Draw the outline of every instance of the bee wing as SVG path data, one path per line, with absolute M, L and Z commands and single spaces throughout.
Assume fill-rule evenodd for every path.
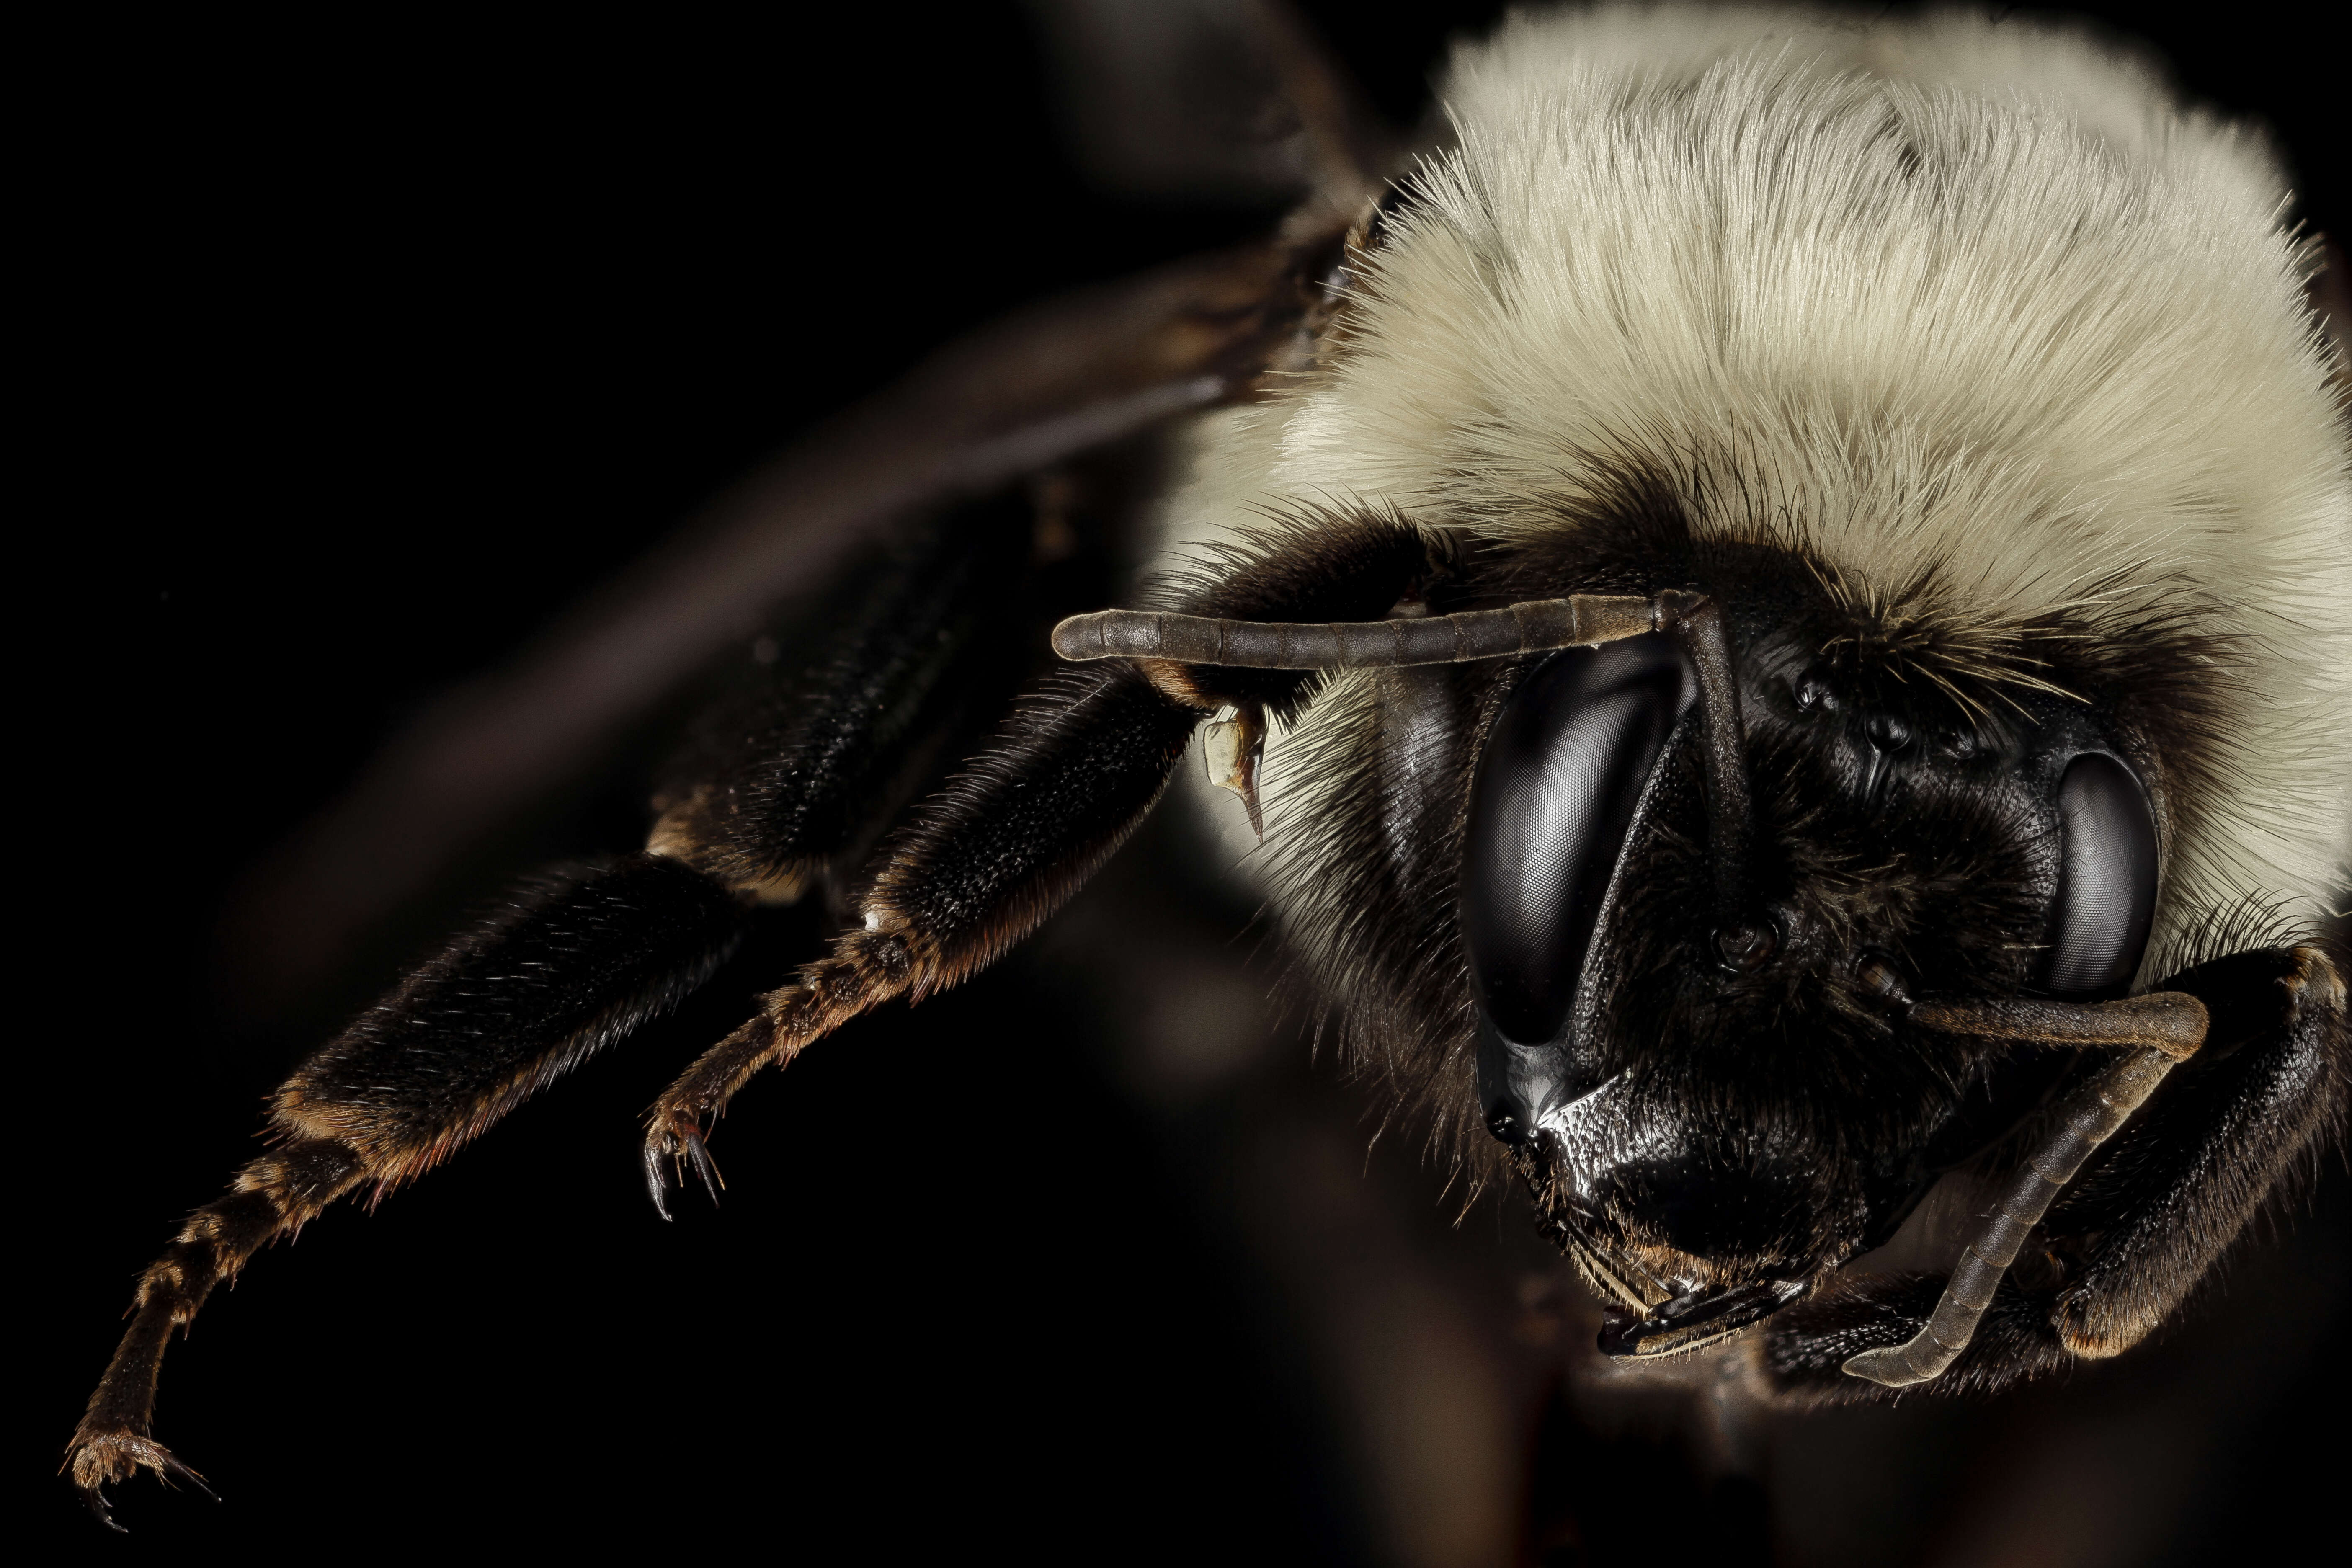
M 1061 114 L 1073 154 L 1100 187 L 1127 196 L 1288 202 L 1327 193 L 1348 198 L 1376 185 L 1391 166 L 1394 142 L 1351 82 L 1290 6 L 1265 0 L 1030 0 L 1058 78 Z
M 1312 302 L 1311 277 L 1377 186 L 1368 161 L 1384 143 L 1343 77 L 1286 11 L 1264 3 L 1188 5 L 1247 49 L 1239 68 L 1271 99 L 1260 122 L 1287 127 L 1307 199 L 1273 237 L 1023 310 L 943 350 L 892 388 L 823 425 L 548 630 L 509 665 L 446 694 L 385 744 L 346 794 L 285 845 L 247 885 L 225 934 L 247 994 L 257 1000 L 299 994 L 376 924 L 519 811 L 581 773 L 785 596 L 824 584 L 854 551 L 912 510 L 995 489 L 1021 476 L 1181 413 L 1243 395 Z M 1090 6 L 1099 20 L 1118 11 L 1143 27 L 1150 7 Z

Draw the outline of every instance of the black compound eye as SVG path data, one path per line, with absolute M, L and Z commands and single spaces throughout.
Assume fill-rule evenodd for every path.
M 2068 765 L 2059 789 L 2062 862 L 2042 979 L 2042 988 L 2058 996 L 2078 997 L 2121 990 L 2139 966 L 2150 930 L 2157 889 L 2158 847 L 2151 806 L 2138 781 L 2121 763 L 2105 755 L 2084 754 Z
M 1487 738 L 1471 797 L 1463 877 L 1462 920 L 1475 987 L 1490 1021 L 1507 1039 L 1530 1045 L 1554 1040 L 1568 1016 L 1586 949 L 1641 795 L 1675 721 L 1696 695 L 1687 662 L 1669 637 L 1651 635 L 1556 655 L 1529 676 L 1506 703 Z

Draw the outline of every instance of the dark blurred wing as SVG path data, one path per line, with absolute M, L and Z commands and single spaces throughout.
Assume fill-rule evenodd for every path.
M 1257 0 L 1028 0 L 1055 64 L 1064 122 L 1073 153 L 1091 179 L 1107 191 L 1136 196 L 1294 203 L 1316 194 L 1358 191 L 1387 174 L 1393 143 L 1350 81 L 1287 6 Z
M 1380 141 L 1350 107 L 1356 98 L 1286 11 L 1232 0 L 1192 8 L 1244 47 L 1234 68 L 1256 87 L 1258 125 L 1273 127 L 1304 180 L 1307 201 L 1276 237 L 1026 310 L 944 350 L 892 389 L 828 422 L 549 631 L 509 666 L 447 694 L 389 742 L 344 796 L 287 846 L 251 884 L 227 934 L 242 987 L 257 1004 L 301 994 L 366 932 L 515 814 L 576 775 L 785 596 L 823 584 L 851 552 L 912 510 L 992 490 L 1029 472 L 1186 411 L 1242 395 L 1311 303 L 1312 269 L 1377 185 L 1367 162 Z M 1152 6 L 1084 6 L 1100 32 L 1114 10 L 1154 29 L 1167 25 Z M 1217 51 L 1205 46 L 1172 56 L 1211 71 Z

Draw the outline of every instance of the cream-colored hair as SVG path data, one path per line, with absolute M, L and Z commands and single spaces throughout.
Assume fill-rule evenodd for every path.
M 2282 171 L 2258 136 L 2179 102 L 2150 67 L 2083 35 L 1964 14 L 1874 23 L 1809 11 L 1614 5 L 1523 13 L 1454 54 L 1441 90 L 1456 138 L 1409 177 L 1410 201 L 1361 281 L 1343 347 L 1290 393 L 1206 425 L 1195 478 L 1172 504 L 1176 539 L 1211 538 L 1282 501 L 1362 499 L 1505 542 L 1546 530 L 1629 464 L 1694 478 L 1683 500 L 1697 531 L 1804 547 L 1857 592 L 1892 594 L 1940 563 L 1933 614 L 1996 632 L 2060 610 L 2104 626 L 2168 606 L 2241 655 L 2225 685 L 2226 770 L 2189 814 L 2175 809 L 2151 963 L 2208 910 L 2257 900 L 2307 921 L 2346 885 L 2352 838 L 2352 498 L 2345 421 L 2304 290 L 2315 252 L 2293 228 Z M 1269 782 L 1271 840 L 1318 810 L 1314 774 L 1279 763 L 1321 750 L 1302 734 L 1276 743 Z M 1356 678 L 1328 694 L 1301 729 L 1364 723 L 1370 687 Z M 1276 845 L 1269 876 L 1278 905 L 1292 877 Z

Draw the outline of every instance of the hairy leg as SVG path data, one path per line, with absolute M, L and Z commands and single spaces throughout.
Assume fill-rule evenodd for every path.
M 973 700 L 999 700 L 1018 676 L 971 649 L 991 615 L 1019 600 L 1027 561 L 1025 514 L 982 507 L 948 515 L 856 569 L 834 615 L 791 653 L 746 664 L 750 682 L 717 709 L 669 776 L 649 853 L 549 875 L 520 889 L 503 912 L 457 940 L 298 1069 L 274 1095 L 269 1130 L 277 1149 L 238 1172 L 228 1195 L 197 1211 L 141 1281 L 128 1330 L 68 1448 L 74 1481 L 103 1519 L 102 1485 L 141 1468 L 194 1477 L 150 1436 L 158 1373 L 170 1331 L 187 1326 L 215 1286 L 233 1278 L 255 1252 L 362 1185 L 375 1196 L 435 1165 L 558 1076 L 698 987 L 739 939 L 750 899 L 787 896 L 865 847 L 920 784 L 922 763 Z
M 193 1475 L 150 1436 L 159 1369 L 171 1331 L 186 1328 L 215 1287 L 232 1279 L 259 1247 L 296 1230 L 339 1197 L 365 1184 L 377 1194 L 430 1168 L 552 1079 L 698 987 L 740 938 L 744 907 L 724 887 L 670 858 L 641 855 L 541 880 L 508 909 L 458 939 L 299 1068 L 273 1096 L 269 1130 L 278 1146 L 239 1171 L 227 1195 L 197 1210 L 141 1280 L 130 1326 L 91 1400 L 68 1449 L 73 1479 L 101 1520 L 109 1517 L 100 1487 L 145 1467 L 165 1475 Z
M 644 1153 L 649 1192 L 666 1215 L 667 1188 L 688 1163 L 715 1195 L 717 1176 L 703 1140 L 732 1095 L 761 1068 L 780 1064 L 857 1015 L 902 994 L 916 1001 L 984 967 L 1044 921 L 1104 862 L 1153 806 L 1202 719 L 1229 706 L 1248 716 L 1250 731 L 1262 735 L 1264 715 L 1294 713 L 1319 689 L 1320 677 L 1308 671 L 1214 668 L 1155 660 L 1065 674 L 1018 710 L 983 752 L 883 853 L 866 886 L 859 925 L 787 987 L 765 997 L 761 1014 L 699 1059 L 653 1107 Z M 1361 619 L 1383 616 L 1405 595 L 1445 569 L 1445 557 L 1421 531 L 1395 517 L 1365 515 L 1270 533 L 1219 563 L 1222 577 L 1190 583 L 1172 606 L 1191 614 L 1245 618 Z
M 1132 669 L 1066 678 L 1017 714 L 992 751 L 955 780 L 946 795 L 891 851 L 863 900 L 863 922 L 788 986 L 763 998 L 762 1012 L 695 1063 L 656 1103 L 644 1152 L 649 1189 L 666 1215 L 666 1188 L 681 1162 L 690 1162 L 708 1185 L 717 1183 L 702 1138 L 734 1093 L 760 1068 L 782 1063 L 855 1016 L 903 993 L 918 999 L 986 965 L 1038 924 L 1115 850 L 1157 801 L 1202 713 L 1175 700 Z
M 1003 630 L 1030 612 L 1037 594 L 1028 510 L 1014 498 L 958 510 L 858 563 L 837 606 L 814 629 L 777 628 L 736 671 L 739 686 L 707 710 L 655 792 L 656 821 L 648 844 L 769 903 L 794 900 L 814 885 L 856 870 L 905 805 L 970 743 L 1033 673 L 1034 652 Z

